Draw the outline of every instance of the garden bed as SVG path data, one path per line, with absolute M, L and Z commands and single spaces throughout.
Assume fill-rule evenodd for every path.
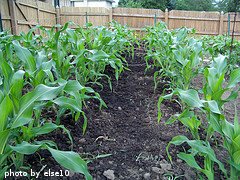
M 66 118 L 61 122 L 70 130 L 74 140 L 74 151 L 80 153 L 82 157 L 90 158 L 93 161 L 89 163 L 89 170 L 93 177 L 97 180 L 107 179 L 113 177 L 117 179 L 161 179 L 169 177 L 178 177 L 181 179 L 196 179 L 197 176 L 193 169 L 189 168 L 184 162 L 175 156 L 179 152 L 180 148 L 173 148 L 169 150 L 173 156 L 174 160 L 173 164 L 169 163 L 166 152 L 166 147 L 169 142 L 175 136 L 181 134 L 189 135 L 184 127 L 179 122 L 172 125 L 165 125 L 165 120 L 180 110 L 179 104 L 168 101 L 162 105 L 162 109 L 164 116 L 161 122 L 157 124 L 157 106 L 158 98 L 161 94 L 163 89 L 160 84 L 154 93 L 153 69 L 145 73 L 145 64 L 141 52 L 136 52 L 135 60 L 128 58 L 129 68 L 131 70 L 126 70 L 121 76 L 119 81 L 113 80 L 113 91 L 109 89 L 108 83 L 103 81 L 104 88 L 100 93 L 101 97 L 106 103 L 108 107 L 101 110 L 98 109 L 98 102 L 94 101 L 89 101 L 86 113 L 88 120 L 88 128 L 86 134 L 82 136 L 82 125 L 79 121 L 76 125 L 70 117 Z M 54 173 L 63 169 L 55 163 L 49 153 L 41 153 L 41 158 L 44 158 L 41 165 L 47 165 L 44 169 L 51 169 Z M 69 146 L 68 139 L 60 131 L 56 131 L 51 137 L 58 145 L 62 149 L 68 150 Z M 37 170 L 41 170 L 42 166 L 38 164 L 40 160 L 38 156 L 34 154 L 34 163 L 31 158 L 27 161 Z M 71 174 L 67 179 L 76 179 L 83 178 L 81 174 Z M 197 87 L 202 78 L 196 78 L 192 84 Z M 217 179 L 224 179 L 219 171 L 216 171 Z M 218 155 L 222 160 L 225 153 L 218 150 Z M 103 158 L 95 159 L 98 155 L 109 155 Z M 234 109 L 230 109 L 230 114 L 234 115 Z M 228 106 L 232 107 L 233 103 Z M 238 98 L 238 106 L 240 101 Z

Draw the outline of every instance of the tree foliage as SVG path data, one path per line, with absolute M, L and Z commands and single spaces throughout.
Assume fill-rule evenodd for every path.
M 140 2 L 132 0 L 120 0 L 119 3 L 119 7 L 135 8 L 141 8 L 142 6 L 142 4 Z
M 234 12 L 238 11 L 239 13 L 240 9 L 240 1 L 238 0 L 215 0 L 215 2 L 217 10 L 227 12 Z
M 139 8 L 156 9 L 160 9 L 164 11 L 167 7 L 170 10 L 174 9 L 178 10 L 199 11 L 218 11 L 231 12 L 240 11 L 240 0 L 140 0 L 142 1 L 136 0 L 120 0 L 119 2 L 119 6 L 122 7 Z
M 170 3 L 170 0 L 140 0 L 142 1 L 134 0 L 120 0 L 119 3 L 119 7 L 128 7 L 139 8 L 156 9 L 160 9 L 164 11 L 165 9 L 169 7 Z
M 174 9 L 180 10 L 203 11 L 210 11 L 214 10 L 213 0 L 172 0 L 171 3 L 172 4 Z

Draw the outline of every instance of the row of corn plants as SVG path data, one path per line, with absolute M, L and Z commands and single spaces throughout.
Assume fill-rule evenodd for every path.
M 204 48 L 206 51 L 206 56 L 209 56 L 210 59 L 214 59 L 216 57 L 220 54 L 225 55 L 229 62 L 228 64 L 228 68 L 231 70 L 233 70 L 235 68 L 240 66 L 240 50 L 239 52 L 240 47 L 240 43 L 238 40 L 234 39 L 232 41 L 232 38 L 228 36 L 224 35 L 221 35 L 217 36 L 204 36 L 200 39 L 203 43 Z
M 146 69 L 147 70 L 152 67 L 157 68 L 157 70 L 154 75 L 155 88 L 157 88 L 161 78 L 161 84 L 166 84 L 169 90 L 173 89 L 177 87 L 179 88 L 188 89 L 191 83 L 191 79 L 197 75 L 201 71 L 201 67 L 203 56 L 203 50 L 202 43 L 193 38 L 189 38 L 188 35 L 194 33 L 194 30 L 189 29 L 185 28 L 178 29 L 171 31 L 167 29 L 165 23 L 160 23 L 154 27 L 146 27 L 146 34 L 144 37 L 145 42 L 145 46 L 147 49 L 147 54 L 145 58 L 147 66 Z
M 170 141 L 167 147 L 167 153 L 171 162 L 173 158 L 169 152 L 170 145 L 182 146 L 184 150 L 176 156 L 185 161 L 191 167 L 202 173 L 199 178 L 204 178 L 203 174 L 209 179 L 215 179 L 214 165 L 217 165 L 224 176 L 228 179 L 239 179 L 240 175 L 240 127 L 236 109 L 234 121 L 229 120 L 224 114 L 224 105 L 237 99 L 238 97 L 240 77 L 240 69 L 237 62 L 239 54 L 239 49 L 235 48 L 240 45 L 238 41 L 234 41 L 233 45 L 233 55 L 229 58 L 230 38 L 222 36 L 216 37 L 211 37 L 195 38 L 191 35 L 195 31 L 184 28 L 178 29 L 171 31 L 167 29 L 164 23 L 160 23 L 155 27 L 149 27 L 144 38 L 146 42 L 145 46 L 147 47 L 146 65 L 147 69 L 153 67 L 157 69 L 154 75 L 155 87 L 156 89 L 159 83 L 165 86 L 165 90 L 162 96 L 160 96 L 158 104 L 158 121 L 162 119 L 161 105 L 164 100 L 173 100 L 179 103 L 181 107 L 181 112 L 173 115 L 167 120 L 166 125 L 172 124 L 178 121 L 190 132 L 191 137 L 187 137 L 183 135 L 176 136 Z M 228 158 L 225 162 L 221 162 L 216 156 L 214 148 L 221 148 L 222 146 L 228 154 Z M 191 86 L 191 82 L 198 74 L 204 78 L 202 86 L 197 88 Z M 211 58 L 210 63 L 204 63 L 204 58 L 208 58 L 209 54 Z M 204 135 L 199 133 L 199 129 L 204 129 Z M 203 164 L 200 164 L 196 159 L 203 159 Z M 218 138 L 221 139 L 218 144 L 213 141 Z M 224 98 L 225 93 L 229 94 L 228 98 Z
M 227 61 L 225 56 L 216 57 L 211 64 L 204 68 L 204 73 L 203 73 L 205 81 L 199 92 L 193 88 L 186 90 L 177 88 L 170 94 L 163 96 L 159 99 L 159 106 L 164 99 L 170 99 L 175 95 L 181 100 L 182 106 L 182 113 L 173 115 L 167 122 L 167 124 L 171 124 L 179 120 L 189 131 L 192 135 L 191 138 L 181 135 L 174 137 L 167 147 L 167 152 L 171 143 L 178 146 L 187 143 L 190 147 L 184 152 L 179 152 L 178 157 L 182 159 L 190 166 L 201 172 L 209 179 L 214 179 L 214 164 L 217 164 L 224 175 L 228 179 L 238 179 L 240 176 L 240 143 L 239 145 L 240 129 L 239 120 L 237 116 L 237 109 L 235 115 L 234 122 L 231 121 L 224 116 L 224 104 L 231 101 L 235 100 L 238 96 L 240 77 L 240 68 L 235 69 L 230 73 L 228 81 L 225 81 L 227 70 Z M 213 146 L 224 147 L 230 157 L 226 160 L 230 168 L 230 173 L 228 173 L 223 163 L 219 160 L 217 158 L 214 151 Z M 204 165 L 200 166 L 196 160 L 199 156 L 204 159 Z M 204 139 L 199 133 L 199 128 L 204 129 L 206 135 Z M 213 138 L 221 137 L 219 144 L 214 144 Z M 229 96 L 223 99 L 223 94 L 228 92 Z M 169 159 L 172 160 L 170 155 L 168 152 Z M 160 113 L 160 119 L 161 117 L 161 111 Z
M 61 123 L 61 117 L 70 112 L 74 121 L 83 120 L 83 133 L 85 133 L 87 126 L 87 118 L 83 110 L 87 100 L 91 99 L 95 99 L 99 100 L 99 108 L 106 105 L 98 93 L 92 87 L 95 85 L 102 87 L 101 79 L 106 78 L 111 88 L 111 78 L 105 72 L 107 67 L 111 67 L 115 73 L 115 78 L 118 79 L 120 74 L 125 68 L 127 64 L 125 60 L 121 55 L 124 51 L 132 52 L 134 39 L 133 33 L 115 22 L 111 22 L 110 28 L 104 27 L 94 27 L 90 24 L 87 24 L 86 28 L 79 27 L 72 23 L 67 23 L 63 26 L 57 25 L 50 29 L 46 29 L 41 26 L 37 26 L 26 33 L 22 33 L 19 35 L 12 35 L 6 32 L 0 33 L 0 110 L 1 114 L 0 121 L 0 180 L 4 177 L 5 172 L 10 170 L 19 171 L 19 170 L 26 171 L 30 168 L 25 163 L 25 156 L 33 154 L 38 151 L 43 150 L 48 150 L 56 161 L 62 166 L 74 172 L 83 174 L 87 180 L 92 178 L 88 171 L 86 161 L 76 153 L 72 151 L 73 140 L 70 133 Z M 46 140 L 39 141 L 38 137 L 52 132 L 57 129 L 61 129 L 68 136 L 71 143 L 68 151 L 59 150 L 54 141 Z M 45 112 L 49 111 L 54 112 L 54 118 L 48 117 Z M 70 28 L 71 24 L 75 26 L 75 30 Z M 36 30 L 40 31 L 40 34 L 35 34 Z

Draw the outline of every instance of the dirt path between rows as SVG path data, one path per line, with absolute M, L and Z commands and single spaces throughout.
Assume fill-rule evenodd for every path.
M 100 112 L 93 104 L 89 104 L 90 109 L 87 114 L 89 119 L 88 130 L 83 138 L 78 129 L 68 126 L 74 138 L 76 147 L 74 149 L 81 153 L 90 153 L 94 155 L 103 154 L 111 154 L 111 156 L 96 160 L 89 164 L 89 168 L 94 178 L 98 180 L 111 179 L 111 178 L 128 180 L 139 179 L 162 179 L 166 173 L 177 175 L 181 175 L 185 173 L 191 176 L 192 173 L 179 161 L 174 165 L 168 164 L 165 149 L 167 144 L 173 136 L 184 132 L 182 127 L 177 125 L 165 127 L 164 121 L 159 124 L 157 122 L 157 105 L 158 97 L 161 93 L 161 88 L 154 93 L 153 72 L 145 73 L 145 64 L 141 57 L 136 57 L 136 60 L 129 62 L 129 67 L 130 71 L 125 71 L 121 76 L 118 82 L 113 80 L 113 92 L 105 84 L 104 89 L 100 94 L 108 107 Z M 165 113 L 168 117 L 177 110 L 171 106 L 164 109 Z M 71 179 L 78 178 L 75 174 Z M 173 150 L 173 154 L 177 153 Z

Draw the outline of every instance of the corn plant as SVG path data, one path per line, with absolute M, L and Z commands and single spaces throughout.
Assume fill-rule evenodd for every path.
M 166 84 L 171 87 L 169 89 L 179 88 L 188 89 L 192 79 L 199 73 L 202 61 L 202 53 L 203 49 L 202 47 L 202 43 L 198 41 L 193 38 L 188 37 L 189 33 L 195 32 L 185 28 L 178 29 L 173 31 L 168 30 L 164 23 L 160 23 L 155 27 L 151 27 L 146 29 L 147 33 L 145 37 L 146 44 L 148 51 L 146 58 L 146 69 L 153 67 L 158 68 L 154 75 L 155 89 L 156 89 L 159 82 Z M 153 65 L 148 64 L 151 59 L 153 61 Z
M 220 170 L 222 171 L 226 178 L 233 179 L 238 179 L 240 175 L 240 168 L 239 151 L 240 153 L 239 139 L 240 135 L 238 118 L 236 112 L 234 124 L 227 120 L 223 114 L 224 106 L 225 103 L 235 100 L 237 98 L 239 89 L 238 83 L 240 82 L 240 68 L 233 70 L 230 74 L 229 81 L 224 83 L 225 77 L 227 70 L 227 60 L 224 56 L 216 57 L 209 67 L 205 67 L 204 71 L 205 83 L 201 90 L 203 94 L 200 96 L 198 91 L 194 89 L 183 90 L 181 89 L 175 89 L 171 94 L 163 96 L 159 98 L 159 121 L 162 115 L 160 109 L 161 102 L 165 99 L 171 99 L 175 95 L 179 98 L 184 105 L 182 114 L 176 114 L 168 120 L 167 124 L 170 124 L 178 120 L 191 132 L 193 140 L 190 139 L 182 135 L 174 137 L 167 147 L 167 153 L 171 144 L 179 146 L 186 142 L 190 148 L 185 152 L 178 153 L 178 157 L 182 159 L 190 166 L 206 175 L 208 179 L 214 179 L 214 171 L 213 167 L 215 163 L 218 164 Z M 210 144 L 211 140 L 215 133 L 220 134 L 223 141 L 222 145 L 227 151 L 229 155 L 228 165 L 230 166 L 230 173 L 227 172 L 222 162 L 217 159 L 213 149 Z M 198 131 L 199 127 L 204 128 L 207 134 L 205 139 L 201 139 Z M 204 159 L 204 163 L 203 167 L 198 164 L 196 159 L 199 155 Z M 227 90 L 231 94 L 226 99 L 222 99 L 223 95 Z M 172 160 L 170 155 L 168 152 L 168 157 Z M 200 98 L 202 95 L 203 99 Z M 208 123 L 203 123 L 205 121 Z

